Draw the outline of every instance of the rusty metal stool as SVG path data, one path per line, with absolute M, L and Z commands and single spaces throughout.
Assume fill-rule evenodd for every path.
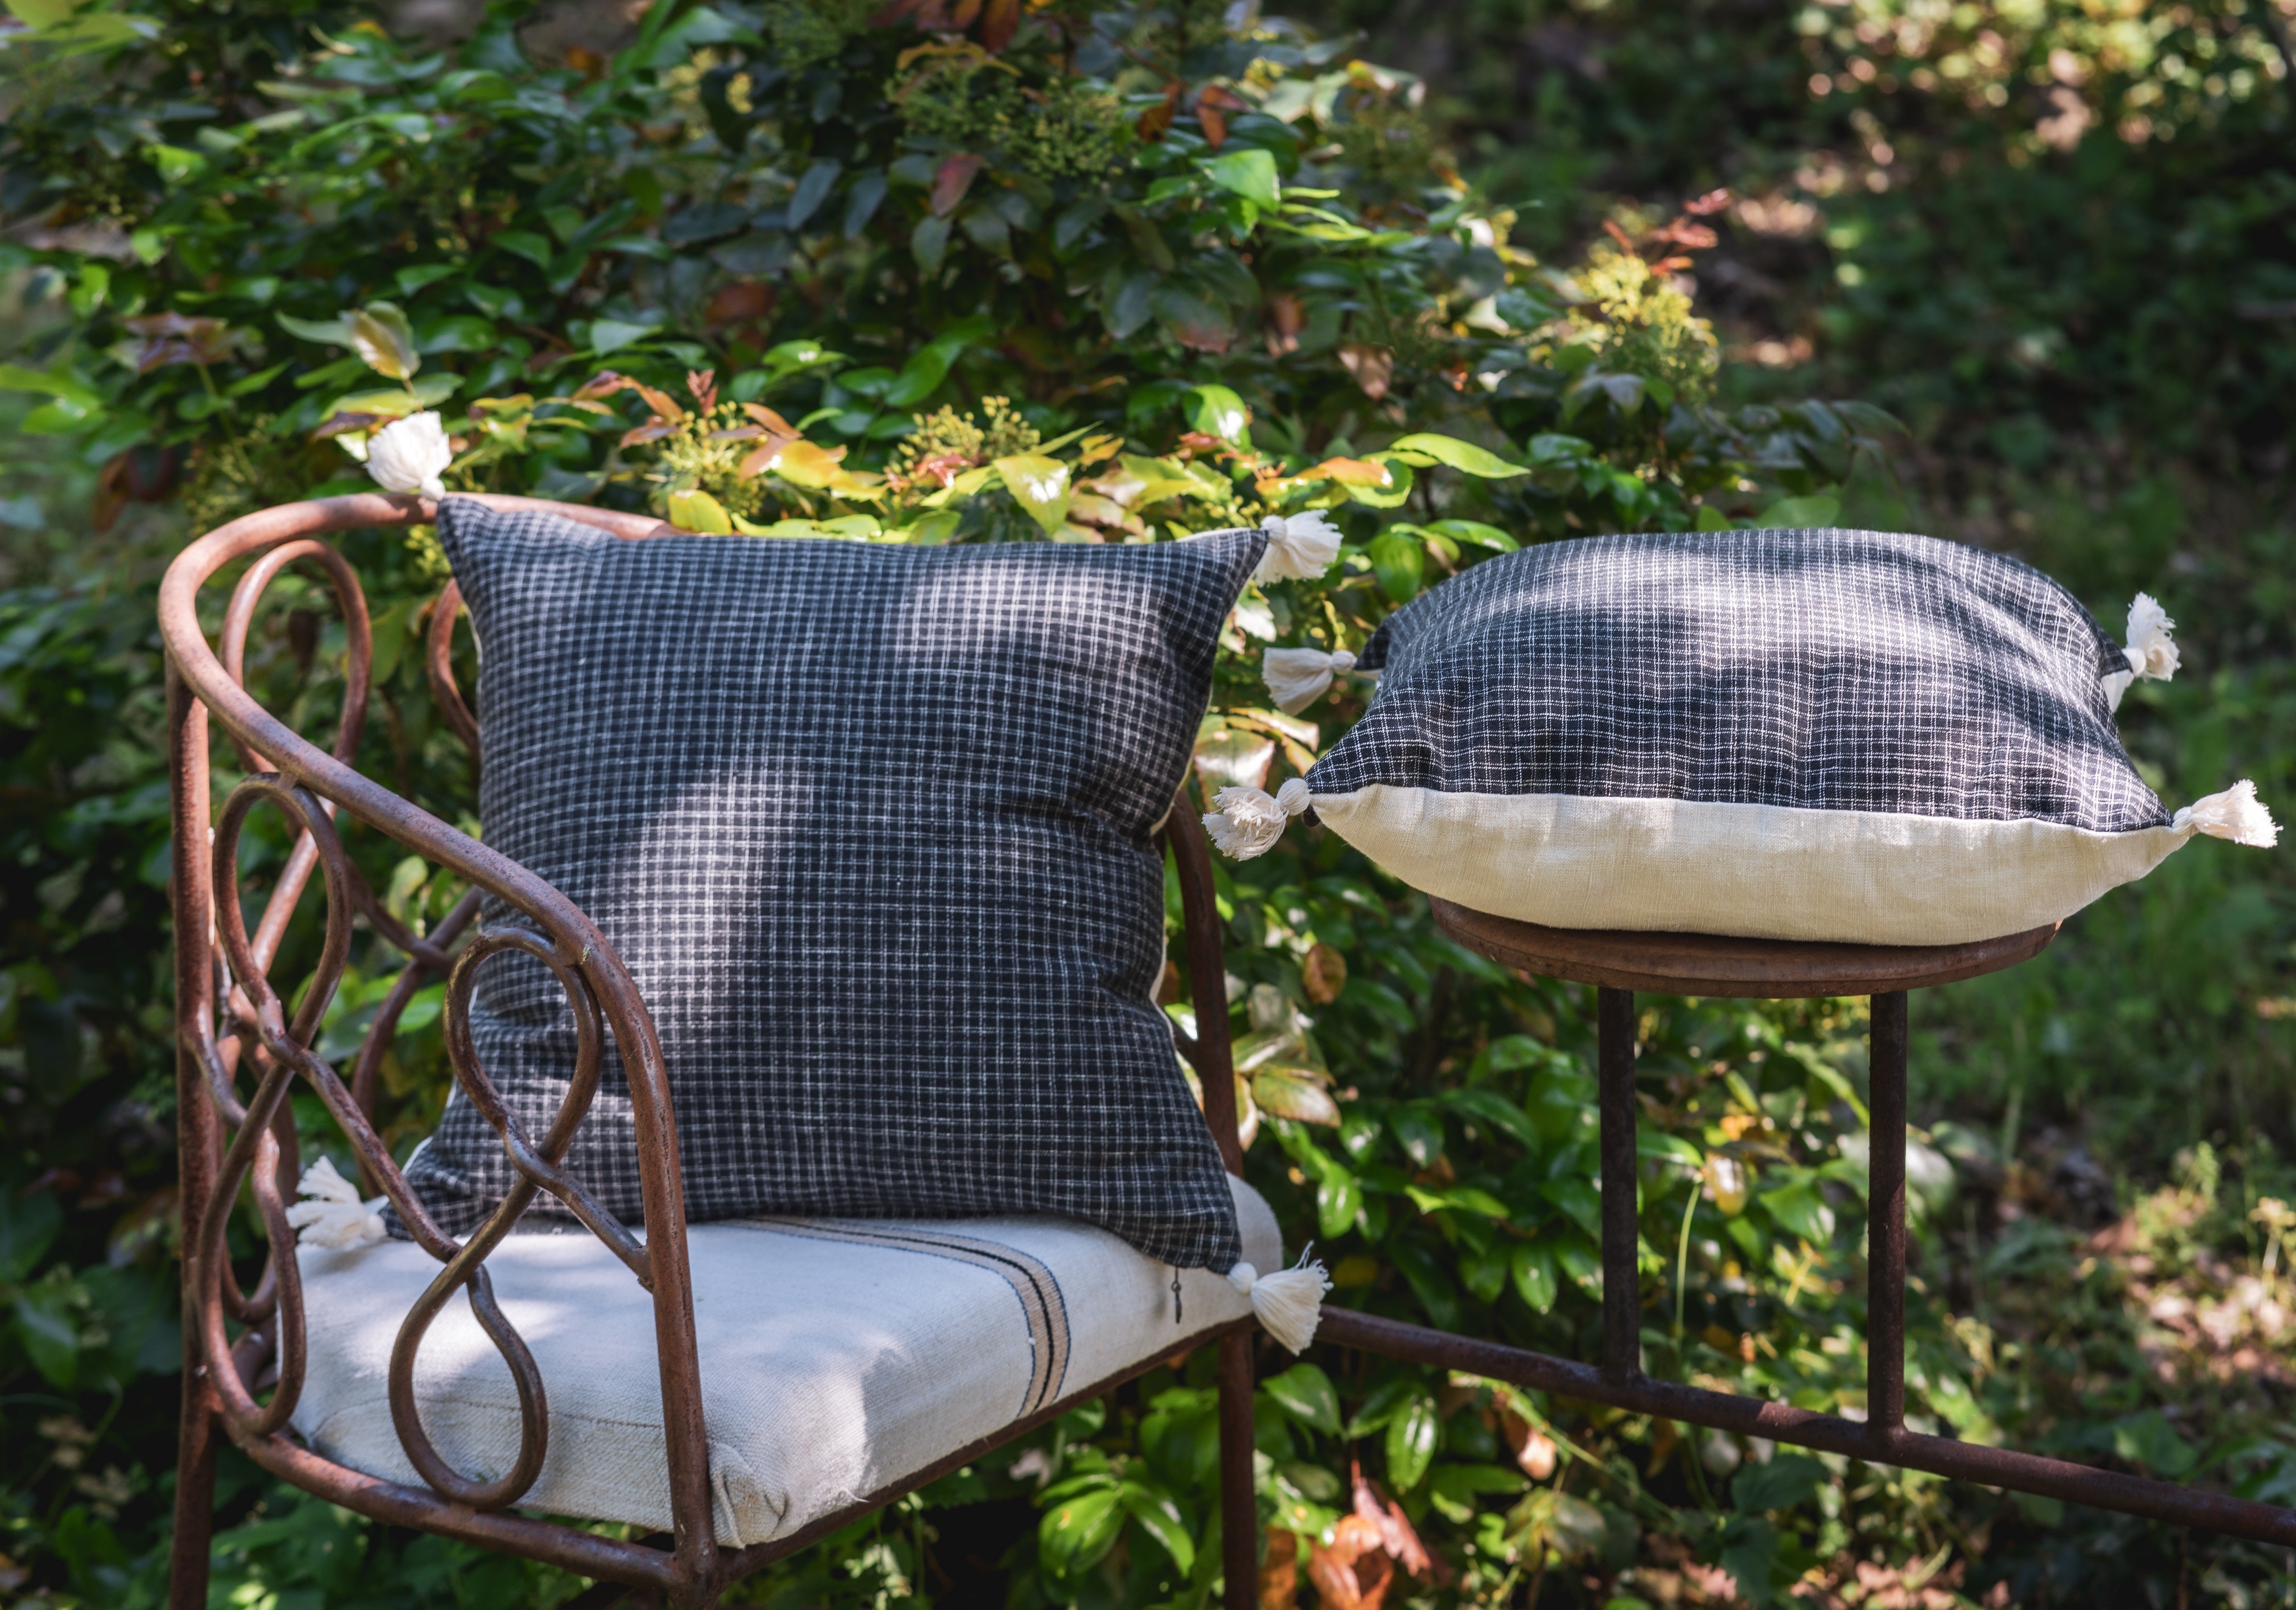
M 1317 1340 L 1446 1367 L 1642 1413 L 2275 1543 L 2296 1546 L 2296 1510 L 2060 1460 L 1908 1431 L 1904 1423 L 1907 992 L 1980 976 L 2031 959 L 2054 939 L 2058 925 L 1967 945 L 1889 947 L 1654 933 L 1555 929 L 1485 914 L 1434 898 L 1436 923 L 1462 944 L 1508 968 L 1597 986 L 1604 1357 L 1599 1368 L 1351 1312 L 1327 1308 Z M 1866 1422 L 1649 1377 L 1640 1367 L 1634 991 L 1698 997 L 1792 999 L 1866 994 L 1871 998 L 1871 1179 L 1868 1198 L 1868 1406 Z

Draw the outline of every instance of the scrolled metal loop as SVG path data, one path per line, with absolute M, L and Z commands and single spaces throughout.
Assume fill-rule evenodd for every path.
M 449 580 L 433 607 L 426 642 L 426 671 L 433 698 L 448 726 L 462 740 L 476 764 L 480 757 L 480 733 L 476 717 L 462 696 L 452 669 L 453 631 L 464 603 L 457 583 Z
M 410 1462 L 429 1485 L 449 1500 L 481 1510 L 508 1507 L 523 1495 L 538 1475 L 547 1453 L 548 1416 L 545 1386 L 533 1354 L 497 1305 L 483 1260 L 510 1230 L 536 1190 L 523 1180 L 512 1187 L 493 1217 L 463 1246 L 411 1308 L 396 1339 L 389 1369 L 388 1393 L 394 1426 Z M 422 1427 L 414 1384 L 415 1361 L 421 1344 L 443 1305 L 457 1288 L 465 1289 L 472 1312 L 511 1371 L 520 1403 L 521 1434 L 518 1456 L 509 1471 L 493 1481 L 476 1481 L 460 1475 L 439 1455 Z
M 393 1423 L 410 1462 L 434 1491 L 480 1510 L 515 1503 L 537 1476 L 547 1451 L 548 1423 L 545 1389 L 537 1364 L 496 1301 L 484 1260 L 513 1228 L 538 1192 L 548 1191 L 616 1254 L 648 1291 L 653 1285 L 644 1246 L 561 1165 L 595 1095 L 603 1066 L 605 1031 L 598 1005 L 581 973 L 545 936 L 518 926 L 502 926 L 477 933 L 457 956 L 447 983 L 446 1040 L 459 1087 L 501 1140 L 520 1176 L 480 1230 L 471 1237 L 406 1316 L 395 1342 L 388 1378 Z M 577 1053 L 566 1095 L 538 1147 L 480 1066 L 470 1023 L 478 970 L 487 960 L 508 952 L 522 953 L 548 968 L 566 995 L 576 1021 Z M 472 1312 L 510 1369 L 520 1401 L 521 1443 L 512 1468 L 492 1481 L 474 1480 L 454 1469 L 439 1454 L 422 1426 L 414 1375 L 421 1345 L 449 1296 L 463 1288 Z
M 652 1286 L 644 1247 L 582 1184 L 560 1166 L 596 1093 L 603 1065 L 604 1036 L 600 1009 L 586 979 L 544 936 L 518 926 L 503 926 L 481 931 L 462 950 L 447 984 L 446 1046 L 458 1083 L 501 1140 L 514 1167 L 524 1180 L 555 1197 L 610 1247 L 648 1290 Z M 480 1065 L 470 1020 L 478 968 L 489 957 L 513 951 L 539 960 L 552 971 L 573 1009 L 577 1030 L 577 1056 L 567 1091 L 551 1126 L 537 1148 Z
M 363 729 L 371 680 L 373 653 L 372 627 L 363 592 L 355 570 L 337 548 L 316 539 L 306 538 L 282 543 L 258 557 L 239 580 L 229 601 L 219 640 L 226 672 L 244 689 L 246 640 L 262 597 L 286 567 L 304 559 L 316 561 L 332 585 L 348 634 L 345 698 L 331 753 L 346 765 L 353 762 Z M 277 768 L 234 735 L 231 740 L 250 772 L 270 772 Z

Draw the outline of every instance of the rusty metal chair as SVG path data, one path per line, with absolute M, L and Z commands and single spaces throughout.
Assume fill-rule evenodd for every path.
M 722 1548 L 716 1534 L 676 1129 L 667 1073 L 647 1008 L 603 934 L 545 881 L 354 771 L 373 653 L 357 577 L 325 533 L 429 521 L 429 499 L 363 494 L 274 508 L 198 539 L 172 563 L 161 588 L 160 622 L 168 655 L 185 1359 L 170 1597 L 174 1610 L 204 1607 L 218 1435 L 279 1478 L 372 1518 L 556 1565 L 597 1581 L 580 1601 L 594 1610 L 630 1596 L 700 1610 L 731 1582 L 1119 1383 L 1101 1380 L 799 1532 L 740 1549 Z M 1600 1002 L 1605 1361 L 1600 1368 L 1330 1307 L 1318 1341 L 1472 1372 L 1587 1401 L 2285 1544 L 2296 1544 L 2296 1511 L 1910 1432 L 1903 1425 L 1905 991 L 2005 967 L 2040 950 L 2054 930 L 1931 952 L 1535 929 L 1438 903 L 1438 919 L 1464 943 L 1506 965 L 1597 985 Z M 1871 1411 L 1864 1423 L 1652 1379 L 1639 1369 L 1632 990 L 1702 995 L 1874 995 Z M 505 1137 L 522 1179 L 485 1226 L 459 1244 L 429 1228 L 372 1124 L 381 1065 L 415 991 L 511 944 L 543 956 L 570 993 L 613 1031 L 634 1107 L 648 1237 L 584 1216 L 650 1295 L 657 1338 L 671 1531 L 631 1541 L 514 1511 L 542 1459 L 550 1430 L 542 1382 L 493 1295 L 485 1260 L 538 1191 L 578 1197 L 557 1170 L 597 1083 L 590 1067 L 539 1143 Z M 392 1420 L 427 1491 L 348 1469 L 299 1442 L 289 1425 L 307 1364 L 302 1292 L 286 1205 L 300 1172 L 287 1094 L 299 1079 L 322 1098 L 373 1188 L 389 1196 L 444 1270 L 439 1291 L 461 1287 L 519 1381 L 522 1417 L 516 1460 L 496 1481 L 471 1482 L 430 1454 L 411 1401 Z M 314 563 L 334 590 L 348 640 L 344 709 L 331 750 L 319 750 L 263 709 L 243 688 L 245 639 L 263 594 L 286 566 Z M 1259 1533 L 1252 1474 L 1253 1353 L 1249 1320 L 1211 1333 L 1218 1350 L 1223 1559 L 1227 1610 L 1255 1606 Z M 472 890 L 427 936 L 392 917 L 350 862 L 333 826 L 344 813 L 468 882 Z M 324 1011 L 346 964 L 355 918 L 411 958 L 368 1029 L 348 1083 L 316 1050 Z M 1192 813 L 1178 810 L 1166 830 L 1182 891 L 1190 972 L 1197 981 L 1225 977 L 1209 852 Z M 1226 1014 L 1211 1010 L 1179 1047 L 1201 1075 L 1207 1121 L 1231 1173 L 1242 1171 Z M 299 833 L 251 936 L 241 915 L 236 861 L 243 825 L 258 805 L 280 809 Z M 326 891 L 325 930 L 317 965 L 291 1017 L 267 973 L 314 870 Z M 454 684 L 448 655 L 460 601 L 450 583 L 432 613 L 429 672 L 447 722 L 476 752 L 477 725 Z M 251 1291 L 232 1270 L 225 1228 L 242 1189 L 250 1189 L 271 1251 Z M 250 773 L 209 818 L 209 721 L 221 725 Z M 646 517 L 519 499 L 492 500 L 549 510 L 631 540 L 671 529 Z M 198 620 L 199 591 L 223 568 L 248 559 L 211 646 Z M 498 896 L 531 925 L 538 942 L 507 929 L 464 942 L 483 891 Z M 484 1107 L 485 1078 L 460 1057 L 456 1075 Z M 454 990 L 448 1006 L 450 1045 L 466 991 Z

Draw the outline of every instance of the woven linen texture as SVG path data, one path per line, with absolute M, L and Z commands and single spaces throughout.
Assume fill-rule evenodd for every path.
M 2021 562 L 1932 538 L 1852 531 L 1767 530 L 1600 536 L 1529 548 L 1478 564 L 1390 617 L 1357 663 L 1382 674 L 1370 710 L 1309 773 L 1315 793 L 1335 797 L 1377 783 L 1449 793 L 1676 799 L 1994 821 L 2037 820 L 2110 833 L 2166 825 L 2170 817 L 2129 763 L 2113 724 L 2101 678 L 2128 666 L 2120 650 L 2062 586 Z
M 439 527 L 480 642 L 481 811 L 487 842 L 551 882 L 594 919 L 629 969 L 658 1024 L 674 1095 L 688 1211 L 697 1222 L 763 1214 L 951 1216 L 1043 1212 L 1095 1222 L 1167 1263 L 1225 1270 L 1239 1256 L 1233 1207 L 1218 1153 L 1177 1064 L 1168 1023 L 1150 1000 L 1163 960 L 1163 870 L 1151 835 L 1170 807 L 1208 699 L 1218 630 L 1266 541 L 1248 530 L 1158 545 L 911 548 L 831 542 L 681 536 L 624 543 L 554 516 L 447 500 Z M 554 979 L 529 958 L 488 960 L 472 1011 L 479 1060 L 532 1135 L 555 1113 L 575 1055 L 574 1021 Z M 501 1143 L 458 1091 L 406 1173 L 429 1208 L 455 1234 L 472 1227 L 514 1178 Z M 617 1056 L 568 1163 L 627 1222 L 643 1216 L 634 1131 Z

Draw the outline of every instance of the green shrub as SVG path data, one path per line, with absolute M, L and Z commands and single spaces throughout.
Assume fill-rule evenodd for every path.
M 1448 168 L 1411 80 L 1256 13 L 991 4 L 969 31 L 938 6 L 661 4 L 592 73 L 530 68 L 499 5 L 468 45 L 434 51 L 331 12 L 179 8 L 36 18 L 0 159 L 28 321 L 1 383 L 20 395 L 12 470 L 62 530 L 88 495 L 112 537 L 23 545 L 1 614 L 7 910 L 0 1387 L 37 1431 L 0 1449 L 10 1582 L 64 1604 L 156 1600 L 173 1398 L 164 819 L 152 580 L 184 526 L 141 508 L 176 489 L 193 529 L 269 503 L 371 484 L 355 453 L 404 414 L 438 411 L 456 439 L 447 484 L 650 508 L 735 540 L 1136 541 L 1316 509 L 1346 539 L 1328 577 L 1254 587 L 1233 619 L 1199 758 L 1223 779 L 1296 771 L 1361 705 L 1357 688 L 1298 715 L 1273 709 L 1256 667 L 1267 643 L 1357 646 L 1387 610 L 1488 552 L 1574 532 L 1818 519 L 1884 417 L 1855 404 L 1718 405 L 1716 340 L 1674 280 L 1710 205 L 1573 257 L 1526 250 L 1513 216 Z M 1254 1137 L 1248 1165 L 1297 1244 L 1316 1238 L 1350 1304 L 1585 1356 L 1595 1329 L 1590 1006 L 1584 991 L 1509 976 L 1437 934 L 1423 903 L 1325 835 L 1218 872 L 1239 1037 Z M 1303 1572 L 1374 1482 L 1438 1560 L 1408 1593 L 1448 1602 L 1625 1592 L 1626 1572 L 1727 1571 L 1744 1599 L 1774 1604 L 1807 1572 L 1968 1545 L 1964 1516 L 1927 1480 L 1793 1456 L 1365 1359 L 1324 1354 L 1268 1369 L 1259 1418 L 1272 1573 Z M 1826 1406 L 1860 1402 L 1860 1007 L 1643 1001 L 1646 1342 L 1652 1369 Z M 1163 1370 L 771 1573 L 746 1593 L 771 1603 L 879 1603 L 944 1592 L 962 1538 L 1001 1537 L 986 1559 L 1018 1605 L 1204 1604 L 1215 1573 L 1209 1361 Z M 570 1579 L 361 1523 L 227 1465 L 217 1595 L 231 1603 L 557 1603 Z M 368 531 L 344 539 L 368 586 L 378 648 L 363 767 L 451 821 L 471 817 L 469 764 L 431 705 L 414 649 L 441 575 L 435 543 Z M 1972 1434 L 2043 1430 L 2062 1414 L 1995 1352 L 1990 1332 L 1931 1290 L 1913 1299 L 1915 1409 Z M 341 696 L 341 636 L 318 589 L 288 577 L 250 645 L 249 686 L 308 732 L 330 726 Z M 435 1010 L 419 1002 L 384 1073 L 387 1132 L 404 1155 L 447 1088 Z M 401 916 L 434 921 L 459 891 L 366 833 L 350 849 Z M 322 1044 L 343 1056 L 401 958 L 365 935 Z M 2280 1451 L 2246 1445 L 2231 1475 L 2278 1481 Z M 307 912 L 275 969 L 291 978 L 316 946 Z M 258 884 L 288 849 L 267 828 L 249 836 Z M 314 1152 L 330 1133 L 309 1105 L 297 1112 Z M 1944 1185 L 1923 1233 L 1943 1247 Z

